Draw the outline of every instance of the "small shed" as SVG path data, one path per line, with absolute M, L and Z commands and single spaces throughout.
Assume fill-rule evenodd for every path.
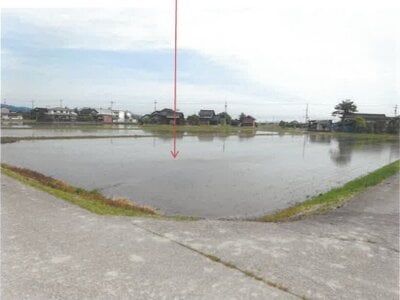
M 322 131 L 327 132 L 332 131 L 333 123 L 333 121 L 331 120 L 310 120 L 308 123 L 308 128 L 307 126 L 308 131 Z
M 241 126 L 254 127 L 256 126 L 255 118 L 249 115 L 248 115 L 244 118 L 243 119 L 241 123 Z

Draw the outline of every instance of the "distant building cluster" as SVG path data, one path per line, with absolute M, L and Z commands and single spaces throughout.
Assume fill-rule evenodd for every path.
M 238 119 L 234 119 L 226 112 L 217 113 L 213 110 L 200 110 L 198 114 L 191 115 L 185 118 L 184 113 L 167 108 L 161 109 L 142 116 L 138 116 L 127 110 L 105 109 L 102 108 L 98 109 L 88 107 L 71 109 L 67 107 L 51 107 L 53 108 L 36 107 L 31 110 L 20 112 L 11 112 L 9 108 L 2 107 L 1 119 L 6 120 L 17 120 L 30 119 L 42 122 L 91 122 L 111 124 L 112 123 L 137 123 L 147 125 L 173 125 L 175 120 L 177 125 L 221 125 L 244 126 L 249 126 L 253 127 L 257 126 L 255 118 L 249 115 L 241 114 Z
M 308 121 L 307 128 L 310 131 L 340 131 L 344 132 L 373 133 L 398 133 L 400 125 L 400 116 L 392 117 L 388 117 L 384 114 L 378 114 L 358 113 L 350 112 L 352 113 L 343 114 L 341 120 L 335 123 L 331 120 L 312 120 Z
M 137 123 L 137 119 L 131 112 L 126 110 L 104 109 L 96 109 L 87 107 L 78 109 L 79 108 L 71 109 L 65 107 L 43 108 L 37 107 L 32 110 L 30 114 L 32 119 L 39 121 L 48 122 L 72 122 L 76 121 L 87 122 L 115 123 Z
M 249 115 L 242 114 L 238 119 L 233 120 L 227 112 L 223 112 L 216 114 L 214 110 L 200 110 L 198 114 L 191 115 L 186 118 L 182 112 L 175 112 L 171 109 L 165 108 L 164 109 L 155 111 L 149 114 L 142 116 L 139 120 L 140 125 L 141 124 L 168 125 L 172 125 L 176 119 L 176 125 L 182 125 L 186 124 L 191 125 L 221 125 L 244 126 L 256 126 L 256 119 Z
M 139 116 L 127 110 L 107 109 L 102 108 L 98 109 L 88 107 L 71 109 L 66 107 L 58 107 L 48 108 L 38 107 L 31 109 L 24 107 L 15 107 L 8 105 L 2 104 L 1 111 L 1 120 L 15 120 L 32 119 L 41 122 L 89 122 L 111 124 L 121 124 L 128 123 L 146 125 L 172 125 L 175 121 L 177 125 L 223 125 L 257 127 L 256 119 L 252 116 L 241 113 L 239 117 L 234 119 L 226 112 L 217 113 L 213 110 L 202 109 L 196 114 L 191 115 L 185 118 L 184 113 L 167 108 L 161 109 L 145 115 Z M 280 121 L 279 126 L 293 128 L 301 128 L 311 131 L 320 131 L 324 132 L 335 131 L 366 133 L 399 133 L 400 123 L 400 117 L 395 114 L 395 117 L 389 117 L 384 114 L 373 114 L 341 111 L 341 121 L 335 122 L 331 119 L 319 120 L 307 120 L 304 124 L 294 120 L 290 122 Z M 344 101 L 339 105 L 353 105 L 352 101 Z M 356 107 L 354 104 L 354 111 Z
M 10 111 L 10 109 L 3 107 L 1 109 L 1 119 L 4 120 L 23 120 L 23 117 L 21 113 Z

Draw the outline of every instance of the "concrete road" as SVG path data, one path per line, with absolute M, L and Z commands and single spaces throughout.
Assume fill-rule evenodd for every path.
M 165 221 L 146 218 L 112 217 L 96 215 L 4 176 L 2 180 L 1 235 L 1 293 L 2 299 L 240 299 L 296 299 L 304 297 L 311 299 L 399 299 L 399 176 L 394 177 L 356 197 L 345 206 L 331 213 L 306 220 L 280 224 L 204 220 L 192 222 Z

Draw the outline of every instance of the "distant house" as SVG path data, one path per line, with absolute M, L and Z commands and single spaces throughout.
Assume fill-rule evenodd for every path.
M 88 107 L 85 107 L 78 110 L 78 115 L 87 116 L 95 116 L 99 113 L 98 112 L 96 109 Z
M 23 120 L 23 118 L 22 113 L 13 111 L 10 111 L 10 109 L 5 107 L 2 107 L 1 110 L 1 119 L 4 120 Z
M 1 108 L 1 119 L 6 120 L 4 119 L 9 119 L 9 116 L 10 112 L 8 108 Z
M 365 120 L 368 128 L 368 132 L 377 133 L 385 132 L 387 126 L 388 126 L 389 122 L 392 118 L 387 117 L 385 114 L 378 114 L 358 113 L 350 113 L 344 115 L 339 125 L 339 130 L 346 131 L 354 131 L 356 124 L 356 119 L 361 118 Z
M 125 120 L 125 112 L 121 110 L 112 110 L 113 114 L 113 122 L 116 123 L 123 123 Z
M 202 125 L 218 125 L 220 122 L 220 116 L 215 114 L 215 111 L 213 110 L 200 110 L 199 113 L 199 124 Z
M 76 111 L 78 115 L 77 120 L 82 121 L 96 121 L 97 119 L 98 112 L 96 109 L 87 107 L 83 107 L 85 108 L 77 109 L 76 110 Z
M 255 127 L 256 125 L 255 118 L 249 115 L 247 115 L 241 122 L 241 126 L 250 126 Z
M 137 121 L 133 118 L 133 114 L 130 112 L 126 110 L 113 110 L 113 122 L 116 123 L 134 123 Z
M 23 120 L 23 117 L 22 113 L 18 112 L 10 112 L 9 117 L 10 120 Z
M 153 113 L 144 115 L 140 118 L 140 122 L 146 124 L 171 124 L 171 126 L 174 122 L 174 111 L 171 109 L 166 108 L 159 111 L 154 111 Z M 176 112 L 176 123 L 177 125 L 181 125 L 185 123 L 184 114 L 181 112 Z
M 133 113 L 129 111 L 125 111 L 125 122 L 132 123 L 137 123 L 137 120 Z
M 77 117 L 77 113 L 72 109 L 59 107 L 49 108 L 43 108 L 37 107 L 33 109 L 31 113 L 33 118 L 39 121 L 55 122 L 70 121 L 75 121 Z
M 113 111 L 114 110 L 108 109 L 103 109 L 101 108 L 97 110 L 97 120 L 101 122 L 106 123 L 108 124 L 113 123 L 113 118 L 114 120 L 115 115 Z
M 48 119 L 52 121 L 75 121 L 77 117 L 77 113 L 73 110 L 66 107 L 65 108 L 61 107 L 56 107 L 52 108 L 48 108 L 46 114 Z
M 384 114 L 377 114 L 357 113 L 348 113 L 350 114 L 345 114 L 343 118 L 344 123 L 350 123 L 353 121 L 357 118 L 362 118 L 366 120 L 366 122 L 372 122 L 387 121 L 391 118 L 389 118 Z
M 333 124 L 332 120 L 310 120 L 307 127 L 308 131 L 332 131 Z

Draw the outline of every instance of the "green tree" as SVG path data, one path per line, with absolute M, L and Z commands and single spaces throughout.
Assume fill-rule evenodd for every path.
M 198 118 L 200 117 L 194 114 L 192 115 L 187 117 L 187 121 L 189 125 L 199 125 L 200 119 Z
M 355 128 L 356 132 L 362 133 L 367 132 L 368 126 L 367 128 L 367 123 L 365 119 L 361 117 L 357 117 L 356 119 L 355 117 Z
M 345 115 L 357 111 L 357 107 L 354 103 L 354 102 L 349 99 L 347 99 L 343 101 L 335 106 L 335 110 L 332 114 L 333 116 L 340 115 L 342 123 L 343 123 Z
M 232 117 L 227 113 L 223 112 L 219 114 L 220 117 L 225 119 L 226 125 L 230 125 L 232 120 Z
M 243 122 L 243 121 L 246 117 L 246 115 L 242 112 L 239 117 L 239 121 L 242 122 Z
M 151 119 L 147 116 L 145 116 L 141 118 L 140 117 L 139 122 L 140 124 L 144 124 L 145 125 L 150 123 L 151 121 Z
M 229 125 L 230 125 L 232 121 L 232 117 L 228 114 L 226 114 L 226 124 Z
M 389 121 L 386 131 L 387 131 L 387 133 L 395 134 L 399 134 L 400 124 L 400 118 L 398 117 L 396 117 Z

